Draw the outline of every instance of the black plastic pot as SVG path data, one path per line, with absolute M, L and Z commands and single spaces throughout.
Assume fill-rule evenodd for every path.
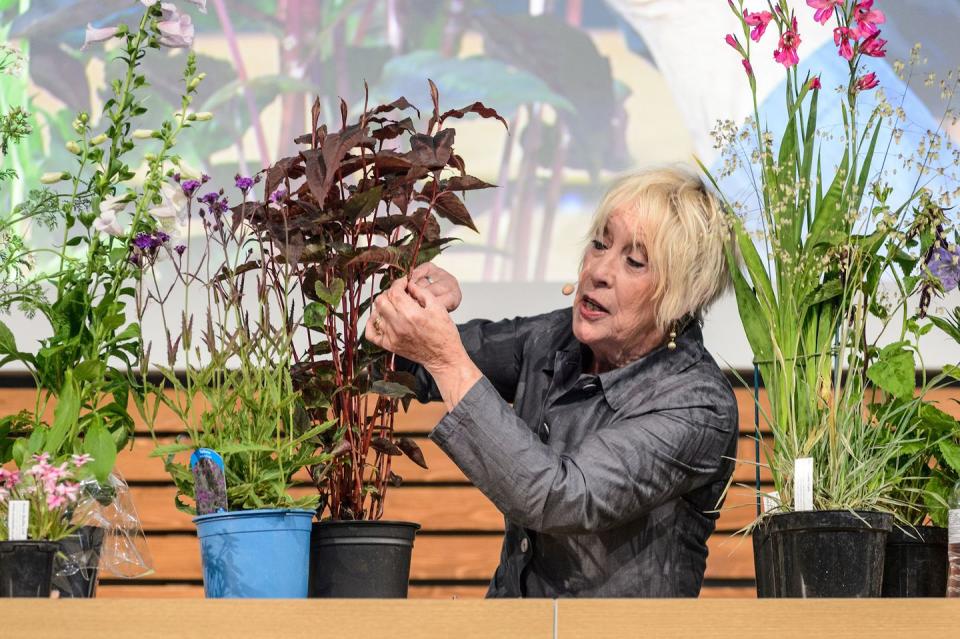
M 947 529 L 933 526 L 918 526 L 914 529 L 908 528 L 902 530 L 895 527 L 891 532 L 887 540 L 882 591 L 882 597 L 945 597 L 947 578 Z
M 773 515 L 769 519 L 768 531 L 772 545 L 774 586 L 773 597 L 821 598 L 828 597 L 859 598 L 881 596 L 886 541 L 894 520 L 890 514 L 865 511 L 854 513 L 847 511 L 806 511 Z
M 55 554 L 60 547 L 57 543 L 41 541 L 0 541 L 0 598 L 23 597 L 49 598 L 51 591 L 51 582 Z
M 71 535 L 60 541 L 60 552 L 57 556 L 53 578 L 53 588 L 59 591 L 61 598 L 93 598 L 96 592 L 99 564 L 104 537 L 104 528 L 91 526 L 84 526 Z
M 774 566 L 774 560 L 771 540 L 769 536 L 767 520 L 762 520 L 754 529 L 752 534 L 757 594 L 758 598 L 769 598 L 774 596 L 775 589 Z
M 416 523 L 384 521 L 327 521 L 313 524 L 311 539 L 311 553 L 309 597 L 321 598 L 407 598 L 412 549 L 416 531 L 421 527 Z

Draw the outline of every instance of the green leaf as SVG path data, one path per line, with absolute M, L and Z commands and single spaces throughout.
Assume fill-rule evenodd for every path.
M 329 305 L 334 307 L 339 304 L 345 289 L 345 284 L 342 279 L 336 278 L 331 283 L 329 288 L 319 281 L 315 282 L 315 291 L 320 300 Z
M 756 361 L 768 361 L 772 359 L 772 344 L 769 329 L 769 323 L 765 320 L 766 316 L 755 294 L 740 271 L 736 261 L 731 252 L 727 249 L 727 260 L 733 281 L 739 314 Z
M 955 441 L 949 440 L 942 440 L 938 446 L 944 462 L 950 467 L 954 473 L 960 474 L 960 446 Z
M 318 302 L 310 302 L 305 308 L 303 318 L 304 325 L 311 329 L 324 330 L 327 313 L 327 306 Z
M 152 457 L 164 457 L 182 452 L 193 450 L 196 447 L 191 443 L 174 443 L 156 446 L 149 456 Z
M 344 204 L 342 214 L 344 218 L 351 221 L 355 221 L 368 215 L 376 209 L 382 197 L 382 186 L 378 186 L 365 191 L 351 195 Z
M 272 452 L 276 450 L 274 446 L 262 444 L 242 443 L 229 443 L 218 447 L 216 451 L 223 455 L 239 454 L 243 453 L 260 452 Z
M 334 419 L 322 423 L 308 430 L 302 434 L 295 440 L 294 444 L 299 444 L 325 432 L 338 422 Z
M 106 370 L 106 365 L 101 360 L 87 360 L 80 363 L 74 370 L 74 376 L 77 381 L 84 381 L 95 382 L 100 381 L 104 378 Z
M 47 437 L 45 448 L 55 458 L 60 456 L 62 446 L 71 430 L 77 425 L 80 407 L 80 392 L 72 371 L 69 367 L 64 374 L 64 382 L 57 399 L 57 403 L 55 408 L 53 424 Z
M 98 481 L 102 483 L 107 481 L 108 477 L 114 466 L 116 460 L 117 452 L 113 438 L 104 426 L 99 418 L 95 418 L 92 424 L 85 434 L 83 444 L 83 452 L 89 454 L 93 459 L 88 466 Z
M 394 382 L 389 382 L 381 380 L 376 380 L 371 387 L 371 391 L 378 394 L 398 399 L 410 395 L 415 395 L 414 391 L 404 385 Z
M 867 374 L 868 378 L 883 390 L 899 398 L 908 398 L 913 395 L 915 388 L 915 369 L 913 353 L 903 349 L 899 343 L 886 347 L 881 351 L 879 359 L 868 369 Z M 896 346 L 897 350 L 888 350 L 892 346 Z
M 805 247 L 812 249 L 822 243 L 833 244 L 839 237 L 847 235 L 840 227 L 844 224 L 846 209 L 842 207 L 846 174 L 849 169 L 849 153 L 845 153 L 843 159 L 835 177 L 823 199 L 818 204 Z
M 943 527 L 947 527 L 948 507 L 948 501 L 952 488 L 941 476 L 933 475 L 926 483 L 924 490 L 923 500 L 929 514 L 935 525 Z
M 18 352 L 15 338 L 12 332 L 6 324 L 0 321 L 0 353 L 5 354 L 14 354 Z

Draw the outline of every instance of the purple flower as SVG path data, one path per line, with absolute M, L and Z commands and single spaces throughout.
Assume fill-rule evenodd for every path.
M 277 203 L 287 195 L 286 189 L 282 187 L 279 187 L 270 195 L 269 199 L 270 203 Z
M 245 193 L 254 186 L 254 182 L 253 178 L 241 176 L 238 173 L 235 177 L 235 181 L 236 187 Z
M 217 201 L 219 196 L 216 192 L 208 192 L 198 198 L 198 201 L 207 205 L 211 206 Z
M 204 173 L 202 173 L 201 176 L 201 183 L 206 184 L 211 178 L 212 177 Z
M 185 251 L 187 247 L 183 244 L 180 244 L 174 247 L 174 251 L 180 256 L 182 256 Z
M 154 237 L 149 234 L 141 232 L 136 235 L 132 243 L 139 249 L 143 251 L 148 250 L 154 247 Z
M 193 196 L 197 189 L 201 186 L 201 182 L 197 180 L 189 179 L 191 180 L 186 180 L 181 183 L 181 187 L 184 193 L 188 198 Z
M 958 287 L 960 283 L 960 251 L 955 246 L 953 251 L 939 247 L 934 250 L 934 252 L 927 264 L 932 275 L 940 280 L 944 293 Z
M 158 246 L 167 242 L 170 240 L 170 235 L 163 231 L 157 231 L 154 236 L 156 241 L 155 246 Z

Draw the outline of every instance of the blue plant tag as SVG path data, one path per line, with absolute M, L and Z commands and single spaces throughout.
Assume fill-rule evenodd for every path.
M 228 507 L 224 471 L 224 463 L 221 455 L 209 448 L 201 448 L 194 451 L 190 460 L 191 470 L 194 476 L 196 511 L 198 515 L 202 515 L 227 511 Z

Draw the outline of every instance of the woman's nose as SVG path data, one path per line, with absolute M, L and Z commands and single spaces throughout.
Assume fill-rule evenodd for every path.
M 586 266 L 588 275 L 594 287 L 599 288 L 608 287 L 612 286 L 613 280 L 613 263 L 608 255 L 601 255 L 596 257 Z

